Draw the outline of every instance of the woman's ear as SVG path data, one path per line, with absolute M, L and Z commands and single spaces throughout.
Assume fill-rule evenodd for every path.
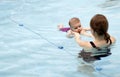
M 90 29 L 91 33 L 93 33 L 93 29 Z
M 92 28 L 91 30 L 91 32 L 94 36 L 96 34 L 95 30 L 94 32 Z

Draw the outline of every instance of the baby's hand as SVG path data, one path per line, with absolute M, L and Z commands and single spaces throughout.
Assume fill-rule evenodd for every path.
M 83 29 L 83 27 L 81 27 L 78 29 L 78 33 L 81 34 L 81 32 Z
M 63 24 L 59 24 L 58 27 L 59 30 L 64 27 Z
M 72 30 L 68 30 L 67 33 L 67 37 L 70 38 L 74 37 L 74 33 L 73 35 Z
M 79 38 L 80 36 L 81 35 L 77 32 L 71 32 L 73 33 L 75 38 Z

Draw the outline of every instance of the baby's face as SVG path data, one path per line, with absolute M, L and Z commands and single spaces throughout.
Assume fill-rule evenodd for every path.
M 79 22 L 75 23 L 72 23 L 71 25 L 71 29 L 72 31 L 80 33 L 82 29 L 81 27 L 81 23 Z

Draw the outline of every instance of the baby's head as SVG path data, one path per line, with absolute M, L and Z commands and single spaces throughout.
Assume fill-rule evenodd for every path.
M 81 29 L 81 24 L 79 18 L 74 17 L 70 19 L 69 22 L 70 27 L 72 31 L 74 31 L 80 33 Z

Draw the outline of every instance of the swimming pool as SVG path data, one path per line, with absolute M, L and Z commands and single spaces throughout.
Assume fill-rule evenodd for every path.
M 94 0 L 86 0 L 82 1 L 78 0 L 58 0 L 43 0 L 45 1 L 37 0 L 0 0 L 0 54 L 0 77 L 120 77 L 120 71 L 119 67 L 120 68 L 119 64 L 120 64 L 119 58 L 120 54 L 119 50 L 120 40 L 119 42 L 120 35 L 119 37 L 120 29 L 119 24 L 120 16 L 120 1 L 118 0 L 100 0 L 102 1 Z M 94 68 L 87 66 L 83 67 L 79 66 L 79 61 L 77 60 L 77 56 L 75 56 L 82 48 L 77 45 L 74 40 L 75 39 L 69 39 L 65 37 L 65 33 L 63 33 L 57 30 L 57 24 L 62 23 L 68 26 L 68 20 L 72 17 L 79 17 L 84 27 L 88 27 L 89 26 L 89 22 L 92 16 L 96 14 L 97 13 L 101 13 L 105 15 L 108 19 L 110 24 L 109 28 L 109 32 L 110 34 L 115 36 L 117 40 L 116 44 L 112 50 L 112 55 L 99 62 L 100 67 L 102 67 L 102 71 L 100 73 L 92 69 Z M 31 30 L 27 30 L 25 27 L 20 27 L 19 24 L 25 24 L 23 25 Z M 59 46 L 63 46 L 65 50 L 60 49 L 56 48 Z M 38 33 L 37 36 L 34 32 Z M 84 38 L 87 39 L 89 38 Z M 55 45 L 52 44 L 54 43 Z

